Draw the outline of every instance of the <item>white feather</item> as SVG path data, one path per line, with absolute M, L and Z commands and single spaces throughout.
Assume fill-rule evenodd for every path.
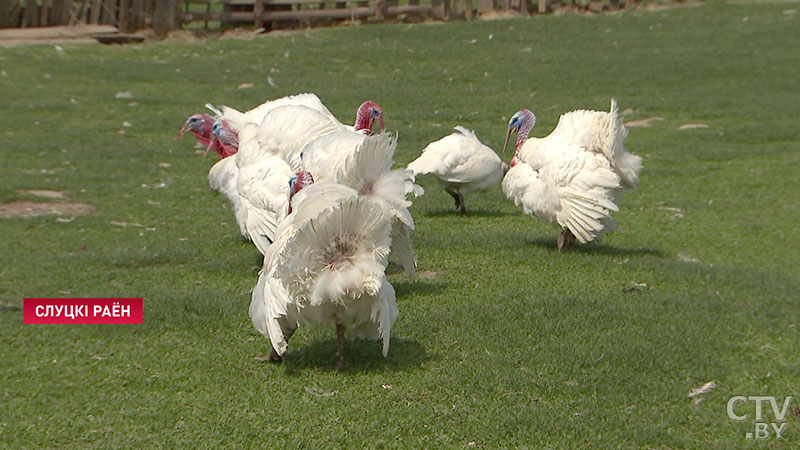
M 275 244 L 268 248 L 264 261 L 264 268 L 255 287 L 250 308 L 251 318 L 256 329 L 269 338 L 276 353 L 282 355 L 287 347 L 286 337 L 300 323 L 342 323 L 357 337 L 383 340 L 383 355 L 387 356 L 391 328 L 398 314 L 394 291 L 384 274 L 390 243 L 390 218 L 385 215 L 382 208 L 371 199 L 359 195 L 349 187 L 328 183 L 318 183 L 305 188 L 292 199 L 293 213 L 285 218 L 278 229 Z
M 635 187 L 641 167 L 641 158 L 627 152 L 623 144 L 627 132 L 618 117 L 616 101 L 612 101 L 611 112 L 603 112 L 583 110 L 573 111 L 562 115 L 556 128 L 546 138 L 530 138 L 517 150 L 517 164 L 509 170 L 503 181 L 503 190 L 507 197 L 522 207 L 527 214 L 535 215 L 570 230 L 580 242 L 590 242 L 601 238 L 616 227 L 610 213 L 618 210 L 616 203 L 620 190 Z
M 448 192 L 457 192 L 464 196 L 472 192 L 488 190 L 500 183 L 503 176 L 503 163 L 494 150 L 482 143 L 477 137 L 474 132 L 458 125 L 455 132 L 429 144 L 423 150 L 421 155 L 407 166 L 415 176 L 419 175 L 432 174 Z

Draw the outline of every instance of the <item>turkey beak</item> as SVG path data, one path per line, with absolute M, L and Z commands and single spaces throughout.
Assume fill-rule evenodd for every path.
M 512 132 L 513 131 L 517 131 L 515 127 L 513 125 L 509 125 L 507 131 L 505 138 L 503 147 L 502 152 L 505 152 L 508 142 L 510 136 Z

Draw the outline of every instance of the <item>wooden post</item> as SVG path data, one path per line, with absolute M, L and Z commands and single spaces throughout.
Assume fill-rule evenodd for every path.
M 62 20 L 64 5 L 64 0 L 53 0 L 51 7 L 51 25 L 62 25 Z M 0 5 L 2 5 L 2 0 L 0 0 Z
M 464 10 L 466 19 L 472 19 L 473 17 L 473 4 L 472 0 L 465 0 Z
M 491 12 L 493 9 L 493 0 L 478 0 L 477 5 L 477 15 L 479 16 L 486 13 Z
M 0 0 L 0 28 L 6 28 L 10 26 L 11 19 L 10 18 L 10 13 L 13 0 Z
M 384 20 L 387 14 L 388 10 L 388 5 L 387 0 L 377 0 L 375 7 L 375 14 L 376 18 L 380 20 Z M 435 1 L 437 0 L 432 0 Z
M 130 32 L 130 9 L 129 0 L 121 0 L 119 5 L 118 28 L 121 32 Z
M 132 26 L 134 32 L 145 28 L 145 4 L 144 0 L 132 0 L 132 5 L 131 5 L 133 20 Z
M 538 12 L 541 14 L 543 14 L 547 12 L 547 0 L 538 0 Z
M 262 0 L 255 0 L 254 7 L 254 28 L 257 30 L 263 27 L 263 19 L 264 5 Z
M 175 27 L 175 11 L 172 0 L 157 0 L 153 22 L 153 28 L 156 35 L 160 37 L 163 37 Z
M 431 0 L 432 12 L 432 18 L 439 20 L 445 20 L 445 13 L 444 0 Z
M 39 26 L 44 26 L 48 25 L 48 15 L 49 9 L 48 4 L 48 0 L 42 0 L 39 9 L 39 21 L 38 19 Z
M 37 26 L 38 18 L 38 6 L 36 0 L 26 0 L 24 6 L 22 25 L 22 27 L 33 27 Z
M 89 19 L 89 24 L 95 24 L 99 23 L 102 8 L 101 7 L 101 0 L 93 0 L 91 6 L 91 13 Z

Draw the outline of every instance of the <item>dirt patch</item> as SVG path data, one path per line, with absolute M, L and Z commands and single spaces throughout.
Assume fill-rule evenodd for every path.
M 441 271 L 418 271 L 417 274 L 420 278 L 426 279 L 430 279 L 435 277 L 441 274 L 447 273 L 446 269 Z
M 655 121 L 662 121 L 665 119 L 661 117 L 653 117 L 649 118 L 636 120 L 625 123 L 626 127 L 643 127 L 648 128 L 652 127 L 652 123 Z
M 699 123 L 686 123 L 688 124 L 683 124 L 678 127 L 679 130 L 700 129 L 705 128 L 709 128 L 709 124 Z
M 66 198 L 65 192 L 61 191 L 45 190 L 32 189 L 28 190 L 21 190 L 17 192 L 29 194 L 34 196 L 55 199 L 61 199 Z
M 83 215 L 91 213 L 96 210 L 92 205 L 80 203 L 52 203 L 20 201 L 2 204 L 0 204 L 0 218 L 23 217 L 30 217 L 53 214 L 60 215 Z

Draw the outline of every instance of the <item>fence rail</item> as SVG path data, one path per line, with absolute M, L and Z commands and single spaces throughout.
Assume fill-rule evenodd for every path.
M 556 8 L 571 8 L 591 10 L 597 12 L 607 9 L 614 9 L 631 0 L 401 0 L 321 0 L 0 0 L 0 28 L 27 28 L 59 25 L 102 24 L 114 26 L 122 32 L 132 32 L 152 27 L 158 34 L 190 24 L 208 27 L 210 23 L 226 26 L 248 26 L 272 28 L 282 28 L 302 26 L 346 20 L 418 20 L 425 17 L 440 20 L 471 18 L 493 12 L 545 13 Z

